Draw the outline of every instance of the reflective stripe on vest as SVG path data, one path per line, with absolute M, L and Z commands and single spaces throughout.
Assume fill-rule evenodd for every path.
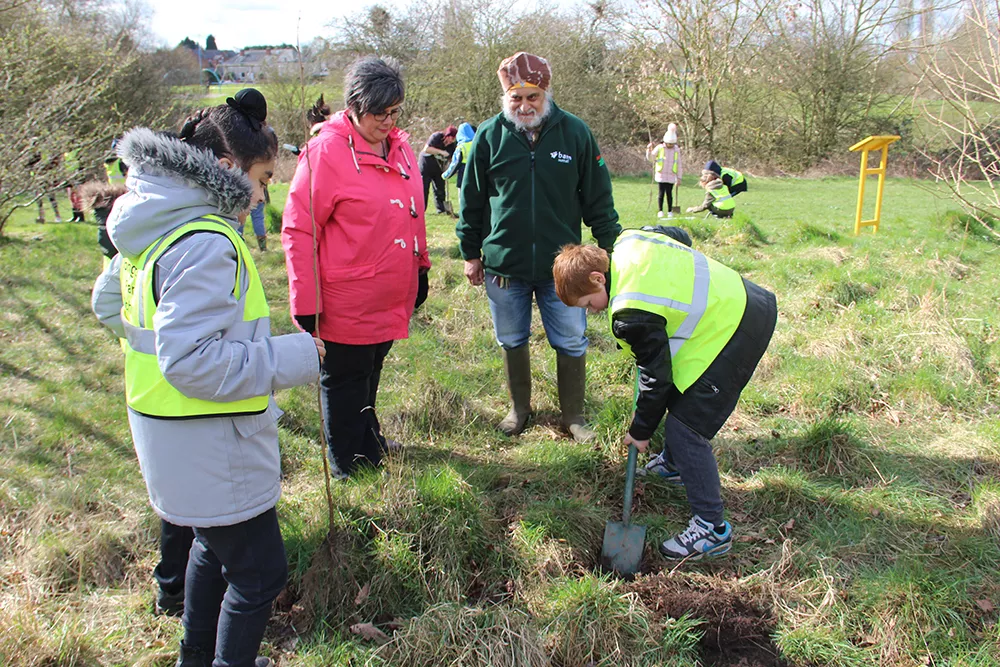
M 671 357 L 674 384 L 682 393 L 695 382 L 715 359 L 732 336 L 741 321 L 746 305 L 746 291 L 739 273 L 660 233 L 628 230 L 618 238 L 611 256 L 611 289 L 609 303 L 609 322 L 613 322 L 614 314 L 624 309 L 635 309 L 659 315 L 665 319 Z M 627 343 L 619 339 L 622 348 L 632 353 Z
M 261 327 L 269 328 L 269 311 L 260 277 L 245 242 L 227 222 L 215 215 L 207 217 L 185 224 L 154 243 L 139 256 L 134 263 L 122 256 L 121 281 L 123 300 L 122 319 L 126 334 L 123 346 L 125 350 L 126 402 L 131 409 L 146 416 L 169 419 L 179 419 L 226 415 L 257 414 L 266 411 L 269 401 L 269 395 L 227 402 L 220 402 L 188 397 L 172 386 L 162 374 L 156 353 L 156 335 L 153 322 L 157 300 L 154 293 L 154 270 L 157 260 L 179 239 L 192 233 L 204 231 L 223 234 L 232 242 L 237 254 L 237 264 L 233 292 L 242 310 L 241 320 L 222 333 L 225 340 L 253 340 Z M 245 276 L 246 292 L 240 295 Z

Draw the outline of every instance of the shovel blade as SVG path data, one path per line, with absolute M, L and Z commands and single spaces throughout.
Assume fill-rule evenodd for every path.
M 608 522 L 605 529 L 601 559 L 602 568 L 606 571 L 613 571 L 623 576 L 630 577 L 638 573 L 644 552 L 644 543 L 646 530 L 645 526 L 632 524 L 628 525 L 621 522 Z

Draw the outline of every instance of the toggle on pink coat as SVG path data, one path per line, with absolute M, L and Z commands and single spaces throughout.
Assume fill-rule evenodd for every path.
M 290 303 L 292 315 L 315 315 L 317 306 L 313 260 L 313 230 L 311 221 L 309 184 L 311 178 L 320 281 L 319 338 L 337 343 L 364 345 L 408 338 L 408 326 L 417 293 L 419 269 L 431 267 L 427 251 L 422 182 L 413 151 L 407 143 L 408 134 L 395 127 L 388 136 L 389 147 L 387 159 L 375 156 L 344 111 L 334 114 L 301 152 L 284 211 L 282 237 L 289 279 Z

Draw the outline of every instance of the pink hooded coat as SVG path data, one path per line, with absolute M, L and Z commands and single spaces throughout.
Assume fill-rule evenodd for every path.
M 301 152 L 284 211 L 282 237 L 289 279 L 291 314 L 314 315 L 317 309 L 309 183 L 312 178 L 312 204 L 315 221 L 320 281 L 319 337 L 325 340 L 344 344 L 365 345 L 406 338 L 418 287 L 418 269 L 431 267 L 427 251 L 422 183 L 413 151 L 407 143 L 408 134 L 395 127 L 390 133 L 387 160 L 372 154 L 371 149 L 344 111 L 334 114 Z

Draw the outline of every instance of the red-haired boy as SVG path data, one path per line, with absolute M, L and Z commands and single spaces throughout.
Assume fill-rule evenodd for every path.
M 638 371 L 638 393 L 635 412 L 624 442 L 644 451 L 665 413 L 663 452 L 651 459 L 643 472 L 657 474 L 672 482 L 684 485 L 692 514 L 688 527 L 659 546 L 666 559 L 696 559 L 728 553 L 732 542 L 732 527 L 724 518 L 718 469 L 710 441 L 735 409 L 740 393 L 750 379 L 773 334 L 777 316 L 775 295 L 690 247 L 690 237 L 678 227 L 650 227 L 622 232 L 610 258 L 602 248 L 575 244 L 563 247 L 553 266 L 556 291 L 563 303 L 597 312 L 608 309 L 612 333 L 623 349 L 634 356 Z

